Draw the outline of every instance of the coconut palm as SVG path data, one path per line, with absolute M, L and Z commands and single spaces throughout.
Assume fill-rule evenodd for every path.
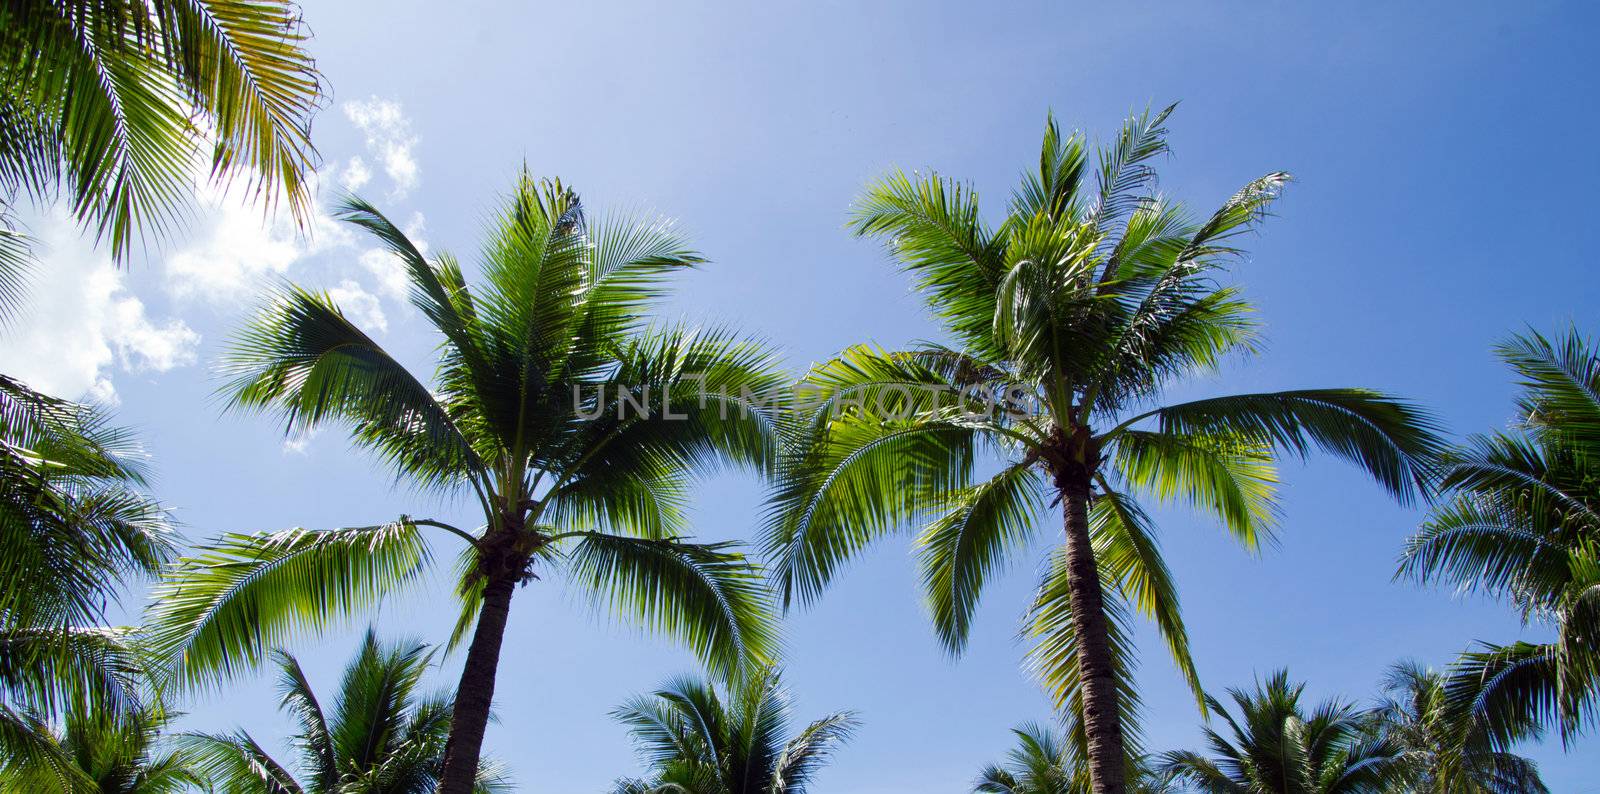
M 1254 349 L 1252 308 L 1235 288 L 1217 284 L 1241 234 L 1253 228 L 1290 177 L 1274 172 L 1251 182 L 1210 215 L 1196 221 L 1180 206 L 1155 194 L 1150 159 L 1163 152 L 1167 110 L 1131 118 L 1094 168 L 1079 134 L 1064 138 L 1052 118 L 1046 127 L 1038 171 L 1027 175 L 997 228 L 983 221 L 974 191 L 950 179 L 895 173 L 867 188 L 850 223 L 858 234 L 885 237 L 956 346 L 923 345 L 899 353 L 857 346 L 808 373 L 804 415 L 780 470 L 765 546 L 786 603 L 814 601 L 848 558 L 901 525 L 924 523 L 915 545 L 935 629 L 949 652 L 961 652 L 984 584 L 1028 544 L 1048 505 L 1061 504 L 1065 540 L 1052 555 L 1029 617 L 1030 663 L 1061 707 L 1081 715 L 1095 792 L 1121 792 L 1137 698 L 1127 676 L 1131 650 L 1126 621 L 1133 610 L 1154 620 L 1198 700 L 1200 691 L 1174 587 L 1142 500 L 1183 501 L 1220 520 L 1243 545 L 1255 550 L 1269 534 L 1274 513 L 1274 456 L 1320 449 L 1357 463 L 1402 501 L 1417 491 L 1437 441 L 1424 414 L 1403 402 L 1363 389 L 1317 389 L 1215 397 L 1159 407 L 1156 400 L 1187 376 L 1215 370 L 1226 354 Z
M 1397 750 L 1402 761 L 1400 785 L 1394 790 L 1423 794 L 1548 794 L 1533 760 L 1496 749 L 1481 726 L 1470 719 L 1470 714 L 1457 709 L 1447 696 L 1447 678 L 1441 673 L 1407 661 L 1391 666 L 1384 683 L 1385 696 L 1373 713 L 1374 729 Z
M 76 701 L 85 712 L 131 716 L 144 708 L 142 665 L 128 642 L 130 630 L 105 626 L 108 607 L 116 602 L 119 586 L 130 577 L 154 575 L 175 550 L 162 508 L 145 493 L 145 474 L 139 448 L 131 434 L 112 425 L 104 409 L 45 396 L 0 375 L 0 755 L 19 757 L 36 751 L 47 753 L 52 740 L 38 729 L 54 720 L 65 706 Z
M 1301 706 L 1304 683 L 1290 683 L 1286 671 L 1278 671 L 1257 682 L 1255 691 L 1227 690 L 1239 713 L 1233 716 L 1224 704 L 1209 698 L 1210 707 L 1227 726 L 1228 736 L 1210 727 L 1203 729 L 1213 757 L 1190 751 L 1172 751 L 1162 755 L 1162 769 L 1198 791 L 1220 794 L 1375 794 L 1389 790 L 1402 779 L 1404 761 L 1399 749 L 1386 738 L 1366 731 L 1371 717 L 1345 702 L 1329 701 L 1307 710 Z
M 295 6 L 285 0 L 19 0 L 0 4 L 0 222 L 0 309 L 13 309 L 22 289 L 21 275 L 29 260 L 28 240 L 11 224 L 10 203 L 19 192 L 41 202 L 61 195 L 77 219 L 109 243 L 114 256 L 124 257 L 144 233 L 166 234 L 192 192 L 195 165 L 209 162 L 213 178 L 224 183 L 243 175 L 246 190 L 274 197 L 281 190 L 297 215 L 310 208 L 308 181 L 317 156 L 310 140 L 310 120 L 320 97 L 320 77 L 303 45 L 307 37 Z
M 836 712 L 813 722 L 790 737 L 790 700 L 775 669 L 754 670 L 722 697 L 707 681 L 685 678 L 675 679 L 650 696 L 633 699 L 612 714 L 627 727 L 653 771 L 648 779 L 625 779 L 616 783 L 615 794 L 804 794 L 833 751 L 850 737 L 858 722 L 851 712 Z
M 980 774 L 972 791 L 984 794 L 1081 794 L 1090 790 L 1088 768 L 1079 743 L 1045 726 L 1030 723 L 1012 730 L 1019 742 L 1009 755 L 1005 764 L 987 766 Z M 1132 760 L 1126 772 L 1127 790 L 1136 794 L 1175 794 L 1178 790 L 1172 777 L 1152 767 L 1147 756 Z
M 280 706 L 293 717 L 297 729 L 291 740 L 298 755 L 305 782 L 295 779 L 288 765 L 278 762 L 246 731 L 221 734 L 190 733 L 179 740 L 209 784 L 218 794 L 432 794 L 443 766 L 451 709 L 449 696 L 419 692 L 420 681 L 434 658 L 428 646 L 408 641 L 383 645 L 370 629 L 343 674 L 340 689 L 328 708 L 315 694 L 298 660 L 288 652 L 276 651 Z M 494 765 L 479 766 L 477 792 L 511 791 Z
M 432 384 L 413 374 L 350 321 L 327 295 L 289 287 L 241 331 L 224 365 L 232 407 L 279 412 L 291 434 L 343 422 L 357 446 L 372 451 L 402 479 L 424 490 L 464 496 L 482 517 L 475 530 L 403 515 L 375 526 L 225 535 L 177 564 L 157 592 L 150 618 L 155 648 L 181 684 L 214 682 L 255 663 L 296 629 L 319 629 L 336 616 L 371 606 L 385 591 L 414 582 L 430 556 L 422 532 L 436 530 L 465 545 L 458 572 L 461 613 L 451 645 L 471 634 L 458 690 L 441 792 L 465 794 L 474 779 L 512 597 L 516 587 L 555 572 L 602 604 L 687 643 L 715 670 L 727 672 L 768 654 L 776 639 L 767 590 L 758 572 L 731 543 L 689 543 L 684 499 L 694 472 L 723 461 L 764 470 L 773 454 L 773 419 L 785 381 L 768 349 L 723 330 L 644 325 L 639 315 L 664 293 L 667 276 L 701 261 L 667 225 L 616 219 L 589 224 L 573 190 L 523 174 L 488 234 L 481 287 L 470 289 L 457 260 L 445 254 L 430 260 L 378 210 L 354 198 L 341 208 L 342 218 L 375 234 L 407 269 L 414 303 L 440 336 L 440 365 Z
M 180 794 L 204 786 L 205 782 L 185 754 L 162 740 L 162 732 L 172 717 L 156 706 L 142 706 L 128 714 L 111 715 L 80 697 L 67 708 L 58 733 L 45 722 L 36 726 L 35 734 L 45 738 L 30 754 L 0 758 L 0 792 L 62 792 L 66 794 Z
M 1406 546 L 1399 573 L 1427 583 L 1445 583 L 1510 602 L 1529 623 L 1553 627 L 1554 642 L 1493 645 L 1463 655 L 1452 671 L 1451 698 L 1468 710 L 1499 748 L 1553 726 L 1566 742 L 1600 718 L 1600 469 L 1600 357 L 1593 342 L 1573 329 L 1553 340 L 1534 332 L 1512 337 L 1496 349 L 1516 373 L 1522 386 L 1517 427 L 1473 438 L 1446 461 L 1440 482 L 1451 497 L 1438 506 Z

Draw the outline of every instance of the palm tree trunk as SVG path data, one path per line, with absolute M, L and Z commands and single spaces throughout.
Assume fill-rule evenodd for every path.
M 438 794 L 472 794 L 476 780 L 481 751 L 494 693 L 498 663 L 509 612 L 509 607 L 518 579 L 515 573 L 507 572 L 491 577 L 484 588 L 482 605 L 456 694 Z
M 1117 687 L 1101 584 L 1089 532 L 1088 510 L 1090 498 L 1090 485 L 1087 473 L 1074 472 L 1057 478 L 1063 506 L 1072 619 L 1078 642 L 1078 661 L 1084 711 L 1082 718 L 1088 744 L 1087 753 L 1093 794 L 1125 794 L 1125 748 L 1118 704 Z

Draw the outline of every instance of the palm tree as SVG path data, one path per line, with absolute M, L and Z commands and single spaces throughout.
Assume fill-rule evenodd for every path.
M 404 516 L 369 527 L 226 535 L 178 563 L 157 593 L 150 618 L 156 649 L 182 684 L 213 682 L 257 661 L 295 629 L 319 629 L 336 616 L 372 605 L 385 591 L 414 582 L 430 556 L 422 528 L 438 529 L 464 543 L 458 591 L 462 612 L 450 645 L 472 633 L 456 697 L 441 792 L 465 794 L 474 779 L 514 588 L 553 571 L 624 615 L 685 641 L 715 670 L 730 673 L 749 659 L 765 659 L 776 641 L 768 591 L 758 571 L 729 543 L 688 543 L 684 501 L 693 473 L 720 461 L 765 470 L 774 452 L 774 417 L 785 380 L 767 349 L 723 330 L 645 325 L 638 315 L 664 293 L 668 275 L 702 261 L 667 225 L 619 219 L 589 224 L 574 191 L 523 173 L 484 246 L 483 287 L 470 290 L 457 260 L 445 254 L 430 260 L 375 208 L 354 198 L 343 206 L 342 218 L 375 234 L 407 267 L 414 303 L 442 337 L 438 377 L 428 386 L 346 318 L 327 295 L 287 287 L 241 333 L 224 365 L 233 407 L 279 412 L 291 434 L 342 421 L 357 446 L 373 451 L 402 478 L 423 490 L 468 496 L 484 523 L 470 531 L 436 520 Z
M 294 5 L 283 0 L 18 0 L 0 5 L 0 227 L 0 309 L 15 309 L 29 260 L 29 241 L 11 224 L 10 201 L 20 192 L 40 201 L 62 195 L 79 221 L 110 242 L 113 255 L 122 259 L 145 232 L 163 236 L 181 217 L 196 164 L 209 161 L 213 178 L 225 183 L 244 173 L 247 190 L 274 197 L 281 188 L 297 216 L 304 217 L 311 201 L 308 179 L 318 158 L 310 140 L 310 121 L 321 94 L 321 78 L 303 45 L 308 37 Z
M 1371 735 L 1366 729 L 1371 718 L 1345 702 L 1328 701 L 1306 712 L 1300 702 L 1305 684 L 1289 682 L 1286 671 L 1279 671 L 1258 682 L 1255 691 L 1228 690 L 1240 713 L 1235 718 L 1222 703 L 1208 698 L 1211 709 L 1226 723 L 1231 737 L 1210 728 L 1203 730 L 1214 758 L 1191 751 L 1175 751 L 1162 754 L 1164 770 L 1199 791 L 1220 794 L 1380 794 L 1401 780 L 1404 758 L 1387 737 Z
M 116 602 L 119 586 L 130 577 L 153 576 L 175 551 L 164 510 L 146 494 L 142 456 L 131 434 L 112 425 L 104 409 L 45 396 L 0 375 L 0 756 L 49 755 L 53 740 L 42 730 L 67 706 L 76 702 L 82 712 L 133 717 L 146 707 L 141 662 L 129 642 L 130 629 L 104 626 L 107 608 Z
M 1088 766 L 1080 750 L 1081 744 L 1044 726 L 1031 723 L 1013 729 L 1019 744 L 1009 753 L 1006 764 L 988 766 L 980 774 L 972 791 L 983 794 L 1081 794 L 1090 790 Z M 1138 794 L 1174 794 L 1178 790 L 1172 776 L 1152 767 L 1147 756 L 1131 760 L 1125 775 L 1128 791 Z
M 85 699 L 77 699 L 67 709 L 59 734 L 44 722 L 36 725 L 34 733 L 45 738 L 32 753 L 0 759 L 0 790 L 11 792 L 62 792 L 66 794 L 179 794 L 206 785 L 184 752 L 162 746 L 161 733 L 172 717 L 156 706 L 142 706 L 126 715 L 107 714 Z
M 415 642 L 381 644 L 370 629 L 344 672 L 339 693 L 328 710 L 319 701 L 297 659 L 285 651 L 276 652 L 282 708 L 290 713 L 298 727 L 292 739 L 307 780 L 300 782 L 244 730 L 228 734 L 187 734 L 179 740 L 214 791 L 230 794 L 432 794 L 443 766 L 452 702 L 446 694 L 423 694 L 417 689 L 434 656 L 426 646 Z M 509 784 L 492 765 L 484 764 L 478 771 L 477 792 L 511 791 Z
M 1406 547 L 1398 573 L 1426 583 L 1449 583 L 1464 591 L 1483 593 L 1512 603 L 1527 622 L 1554 627 L 1554 642 L 1493 645 L 1463 655 L 1454 667 L 1448 687 L 1451 699 L 1468 711 L 1499 748 L 1554 725 L 1566 742 L 1600 718 L 1600 489 L 1600 357 L 1593 343 L 1573 329 L 1554 341 L 1534 332 L 1512 337 L 1496 349 L 1517 374 L 1522 388 L 1517 427 L 1472 438 L 1445 461 L 1440 482 L 1450 498 L 1437 507 Z
M 726 699 L 704 680 L 682 678 L 672 681 L 651 696 L 636 698 L 613 712 L 614 717 L 626 725 L 654 772 L 649 780 L 620 780 L 614 794 L 804 794 L 835 748 L 847 740 L 859 723 L 851 712 L 836 712 L 813 722 L 790 738 L 790 700 L 775 669 L 755 670 L 733 686 Z
M 1201 703 L 1175 589 L 1140 497 L 1186 502 L 1218 519 L 1249 549 L 1259 548 L 1274 515 L 1274 453 L 1306 454 L 1314 446 L 1357 463 L 1402 501 L 1414 494 L 1437 442 L 1425 415 L 1402 402 L 1362 389 L 1319 389 L 1227 396 L 1153 408 L 1167 387 L 1194 373 L 1214 371 L 1225 354 L 1254 349 L 1252 309 L 1235 288 L 1217 284 L 1238 236 L 1254 227 L 1289 177 L 1275 172 L 1251 182 L 1202 221 L 1154 192 L 1150 159 L 1163 152 L 1167 110 L 1131 118 L 1091 169 L 1082 136 L 1062 137 L 1053 119 L 1047 124 L 1037 172 L 1026 177 L 998 228 L 983 222 L 974 191 L 952 180 L 895 173 L 868 188 L 850 222 L 857 234 L 883 236 L 958 347 L 924 345 L 898 353 L 857 346 L 808 373 L 808 408 L 779 474 L 765 545 L 786 603 L 815 600 L 843 563 L 871 542 L 907 523 L 925 523 L 915 544 L 936 632 L 950 653 L 961 652 L 984 583 L 1026 546 L 1047 505 L 1061 503 L 1065 543 L 1052 555 L 1028 619 L 1031 664 L 1061 707 L 1081 715 L 1095 793 L 1121 792 L 1136 696 L 1127 677 L 1130 648 L 1125 622 L 1130 607 L 1153 619 Z
M 1375 730 L 1397 749 L 1402 761 L 1402 786 L 1396 789 L 1417 794 L 1548 794 L 1533 760 L 1496 750 L 1483 728 L 1453 706 L 1447 695 L 1447 679 L 1443 674 L 1407 661 L 1391 666 L 1384 684 L 1386 695 L 1374 712 Z

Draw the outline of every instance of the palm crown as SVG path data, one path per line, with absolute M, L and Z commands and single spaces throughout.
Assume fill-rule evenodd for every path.
M 693 472 L 721 461 L 762 469 L 771 463 L 777 394 L 784 379 L 766 348 L 715 329 L 645 326 L 639 315 L 663 294 L 666 276 L 702 261 L 665 224 L 621 220 L 589 222 L 575 193 L 558 183 L 521 176 L 484 245 L 482 289 L 470 290 L 459 263 L 447 254 L 428 261 L 401 231 L 366 203 L 351 199 L 342 216 L 380 238 L 407 269 L 414 303 L 441 337 L 439 368 L 432 386 L 412 374 L 344 316 L 326 295 L 288 288 L 242 332 L 225 364 L 233 406 L 278 411 L 291 433 L 341 421 L 355 440 L 420 488 L 467 494 L 482 512 L 483 525 L 471 530 L 406 516 L 372 527 L 227 536 L 181 562 L 154 603 L 155 646 L 184 682 L 206 681 L 256 661 L 292 629 L 323 626 L 332 615 L 369 605 L 384 591 L 413 579 L 429 555 L 419 528 L 440 528 L 465 542 L 460 568 L 461 619 L 452 643 L 473 630 L 460 688 L 443 791 L 465 791 L 481 740 L 512 591 L 541 568 L 563 572 L 572 584 L 643 624 L 681 638 L 720 672 L 766 656 L 776 640 L 766 590 L 757 571 L 729 544 L 686 542 L 685 496 Z
M 38 737 L 24 753 L 0 760 L 0 792 L 60 792 L 64 794 L 182 794 L 206 787 L 207 781 L 189 755 L 165 740 L 163 733 L 173 717 L 156 704 L 142 704 L 121 713 L 106 712 L 90 700 L 78 698 L 66 708 L 56 726 L 40 724 Z
M 1496 748 L 1484 726 L 1459 707 L 1449 696 L 1449 679 L 1444 674 L 1407 661 L 1392 666 L 1384 682 L 1386 694 L 1373 713 L 1374 729 L 1392 745 L 1401 759 L 1398 789 L 1419 794 L 1548 794 L 1534 761 Z
M 1497 353 L 1517 372 L 1523 391 L 1518 401 L 1519 421 L 1513 429 L 1475 437 L 1446 459 L 1440 485 L 1450 494 L 1411 540 L 1402 559 L 1400 573 L 1427 582 L 1445 582 L 1510 601 L 1528 621 L 1552 626 L 1557 636 L 1553 642 L 1493 645 L 1465 654 L 1452 672 L 1449 697 L 1502 747 L 1553 723 L 1565 741 L 1600 719 L 1600 573 L 1600 353 L 1574 330 L 1553 340 L 1532 332 L 1501 343 Z
M 1212 699 L 1211 708 L 1225 723 L 1227 734 L 1208 727 L 1203 731 L 1212 752 L 1211 759 L 1190 750 L 1164 753 L 1164 769 L 1200 791 L 1220 794 L 1246 791 L 1267 794 L 1378 794 L 1401 782 L 1404 767 L 1400 751 L 1390 738 L 1368 732 L 1368 716 L 1348 703 L 1329 701 L 1308 709 L 1301 705 L 1304 684 L 1290 682 L 1286 671 L 1279 671 L 1258 682 L 1255 691 L 1228 690 L 1239 713 L 1231 714 L 1225 705 Z
M 175 551 L 163 509 L 146 494 L 142 455 L 131 434 L 112 425 L 104 409 L 45 396 L 0 375 L 0 583 L 0 734 L 0 754 L 17 761 L 47 761 L 52 756 L 49 726 L 66 705 L 75 705 L 81 713 L 136 718 L 146 706 L 140 660 L 130 643 L 130 629 L 103 626 L 108 605 L 117 597 L 116 587 L 129 577 L 154 575 Z
M 1060 733 L 1045 726 L 1029 723 L 1013 729 L 1018 745 L 1009 752 L 1005 764 L 987 766 L 981 772 L 972 790 L 976 794 L 1082 794 L 1090 789 L 1087 761 L 1081 754 L 1079 745 Z M 1172 776 L 1154 768 L 1146 756 L 1130 760 L 1125 778 L 1128 790 L 1134 794 L 1174 794 L 1178 789 Z
M 300 781 L 246 732 L 183 735 L 180 740 L 195 769 L 219 791 L 234 794 L 425 794 L 434 791 L 441 770 L 452 705 L 448 695 L 420 693 L 419 683 L 434 656 L 425 645 L 413 642 L 382 644 L 370 629 L 344 673 L 336 699 L 327 707 L 318 699 L 296 657 L 283 651 L 276 654 L 282 708 L 290 713 L 297 727 L 292 739 L 305 780 Z M 479 769 L 478 792 L 506 791 L 510 788 L 491 764 Z
M 1355 462 L 1398 497 L 1412 495 L 1437 444 L 1424 415 L 1407 404 L 1361 389 L 1324 389 L 1230 396 L 1154 408 L 1164 389 L 1185 376 L 1215 369 L 1226 354 L 1254 349 L 1251 305 L 1217 278 L 1239 253 L 1233 241 L 1261 218 L 1289 176 L 1275 172 L 1253 181 L 1200 221 L 1154 191 L 1150 159 L 1163 152 L 1167 110 L 1131 118 L 1093 167 L 1082 136 L 1063 136 L 1052 119 L 1046 128 L 1037 171 L 1027 174 L 997 228 L 984 223 L 974 191 L 952 180 L 896 173 L 867 188 L 851 222 L 858 234 L 883 236 L 955 343 L 891 352 L 860 345 L 813 369 L 807 377 L 809 413 L 801 417 L 782 467 L 765 544 L 785 599 L 815 599 L 845 560 L 899 525 L 922 522 L 916 546 L 935 629 L 948 650 L 960 652 L 983 586 L 1027 542 L 1051 495 L 1063 505 L 1066 542 L 1052 558 L 1028 620 L 1032 663 L 1060 704 L 1078 713 L 1098 791 L 1119 791 L 1124 756 L 1123 726 L 1137 701 L 1126 677 L 1129 647 L 1124 620 L 1131 608 L 1153 619 L 1198 698 L 1199 692 L 1175 589 L 1140 497 L 1183 501 L 1219 518 L 1245 546 L 1256 548 L 1270 529 L 1274 510 L 1274 453 L 1322 449 Z M 986 453 L 999 453 L 998 471 L 981 466 Z
M 791 714 L 788 695 L 776 671 L 769 668 L 755 670 L 730 687 L 729 698 L 721 697 L 711 685 L 699 679 L 677 679 L 650 696 L 634 699 L 612 713 L 629 728 L 641 752 L 655 770 L 651 778 L 618 781 L 614 794 L 804 794 L 837 746 L 848 739 L 858 723 L 850 712 L 835 713 L 812 722 L 793 736 L 789 736 Z

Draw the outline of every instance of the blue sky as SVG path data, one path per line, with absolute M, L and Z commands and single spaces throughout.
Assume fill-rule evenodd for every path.
M 1207 210 L 1253 176 L 1283 168 L 1298 176 L 1237 273 L 1267 325 L 1267 351 L 1179 394 L 1352 384 L 1389 390 L 1429 405 L 1456 434 L 1504 425 L 1512 386 L 1488 348 L 1521 326 L 1596 328 L 1590 187 L 1597 181 L 1594 8 L 1582 3 L 1251 4 L 1247 3 L 546 3 L 475 7 L 306 0 L 313 49 L 334 92 L 316 127 L 326 191 L 352 184 L 438 249 L 473 259 L 483 219 L 521 164 L 576 185 L 590 207 L 656 212 L 675 218 L 713 263 L 684 279 L 666 314 L 729 322 L 780 345 L 796 371 L 858 340 L 895 345 L 937 334 L 880 247 L 842 230 L 849 202 L 865 182 L 892 167 L 932 169 L 973 181 L 994 213 L 1033 156 L 1049 108 L 1066 124 L 1106 138 L 1129 110 L 1183 100 L 1171 123 L 1173 155 L 1160 164 L 1164 191 Z M 406 491 L 331 431 L 287 445 L 273 420 L 221 414 L 208 366 L 263 286 L 279 276 L 331 289 L 407 361 L 428 372 L 432 339 L 390 289 L 394 271 L 361 238 L 325 227 L 309 242 L 211 196 L 188 234 L 119 274 L 49 216 L 36 222 L 53 249 L 30 327 L 4 339 L 0 369 L 64 393 L 106 396 L 149 441 L 164 498 L 187 534 L 370 523 L 404 513 L 470 521 L 468 507 Z M 1316 460 L 1286 467 L 1280 544 L 1253 557 L 1185 510 L 1158 510 L 1204 682 L 1219 690 L 1285 665 L 1318 696 L 1368 697 L 1389 662 L 1408 657 L 1440 665 L 1473 641 L 1532 637 L 1503 606 L 1390 581 L 1397 552 L 1418 519 L 1345 466 Z M 1045 700 L 1021 671 L 1015 632 L 1043 546 L 986 595 L 969 653 L 954 661 L 941 653 L 920 604 L 907 541 L 891 538 L 853 565 L 819 606 L 788 620 L 788 674 L 802 719 L 851 707 L 865 726 L 820 781 L 820 791 L 957 792 L 1010 745 L 1010 726 L 1050 716 Z M 688 655 L 597 614 L 549 580 L 517 594 L 488 745 L 530 792 L 592 792 L 639 767 L 607 710 L 694 664 Z M 1196 709 L 1153 637 L 1142 634 L 1149 747 L 1198 747 Z M 244 727 L 273 743 L 286 731 L 266 676 L 187 705 L 191 727 Z M 759 520 L 760 485 L 731 475 L 706 483 L 695 513 L 702 538 L 749 538 Z M 374 618 L 383 633 L 442 641 L 452 618 L 442 577 L 420 597 L 391 599 Z M 1600 791 L 1595 739 L 1531 749 L 1555 792 Z M 326 692 L 365 623 L 295 647 Z M 453 684 L 457 657 L 435 679 Z

